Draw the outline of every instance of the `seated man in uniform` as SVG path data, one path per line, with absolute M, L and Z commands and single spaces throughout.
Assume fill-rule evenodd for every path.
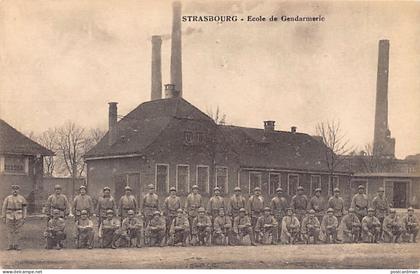
M 186 243 L 190 229 L 188 219 L 184 214 L 182 209 L 178 209 L 177 211 L 177 215 L 172 221 L 169 232 L 169 239 L 168 243 L 170 246 L 175 245 L 182 242 L 182 246 L 186 247 Z
M 232 238 L 232 222 L 229 216 L 226 216 L 223 208 L 219 208 L 219 215 L 215 218 L 213 228 L 214 226 L 214 243 L 217 245 L 224 245 L 231 244 L 233 243 Z
M 193 234 L 193 245 L 205 245 L 209 246 L 210 244 L 210 239 L 212 222 L 209 216 L 205 214 L 205 210 L 202 206 L 198 210 L 198 216 L 194 219 L 193 224 L 193 230 L 192 228 Z
M 309 209 L 308 215 L 303 218 L 301 228 L 301 232 L 305 240 L 306 244 L 309 244 L 311 236 L 313 239 L 313 243 L 316 244 L 319 238 L 320 228 L 320 223 L 318 219 L 315 215 L 315 211 L 311 209 L 310 211 Z
M 91 249 L 93 248 L 94 232 L 93 227 L 93 223 L 88 217 L 88 211 L 83 209 L 80 213 L 80 217 L 76 222 L 77 231 L 76 234 L 77 238 L 76 239 L 76 245 L 78 249 L 81 248 L 86 248 Z
M 120 222 L 116 219 L 114 219 L 114 212 L 111 208 L 106 211 L 106 218 L 102 220 L 99 226 L 98 238 L 100 239 L 102 249 L 103 248 L 109 248 L 116 249 L 117 247 L 116 243 L 120 239 L 121 235 L 120 226 Z
M 61 241 L 65 240 L 66 236 L 65 231 L 65 220 L 61 217 L 61 213 L 59 209 L 53 209 L 51 213 L 52 213 L 52 218 L 48 221 L 47 228 L 44 234 L 44 235 L 46 239 L 46 249 L 59 249 L 63 248 L 63 242 Z
M 332 243 L 336 243 L 337 241 L 337 237 L 338 221 L 336 217 L 334 215 L 334 211 L 331 207 L 327 210 L 327 214 L 323 217 L 321 225 L 321 229 L 323 233 L 325 236 L 325 241 L 326 243 L 330 243 L 332 237 Z
M 392 208 L 390 209 L 389 210 L 389 215 L 384 218 L 382 226 L 384 227 L 382 228 L 383 234 L 383 238 L 384 242 L 391 243 L 397 243 L 402 231 L 401 228 L 400 221 L 397 215 L 396 214 L 396 210 Z
M 298 219 L 293 213 L 293 209 L 291 208 L 287 208 L 286 211 L 286 216 L 283 217 L 282 224 L 281 236 L 280 236 L 282 244 L 294 244 L 298 239 L 300 231 L 300 223 Z
M 255 233 L 256 233 L 260 234 L 261 244 L 269 244 L 270 242 L 270 236 L 271 238 L 271 244 L 274 244 L 273 245 L 277 243 L 277 238 L 278 224 L 276 220 L 271 214 L 271 208 L 265 206 L 263 215 L 258 218 L 257 223 L 255 229 Z
M 348 213 L 342 219 L 340 226 L 340 228 L 342 232 L 342 241 L 345 243 L 358 243 L 361 228 L 361 224 L 360 221 L 353 208 L 349 208 Z
M 412 235 L 412 242 L 416 243 L 416 239 L 419 229 L 417 218 L 414 213 L 414 209 L 410 206 L 407 211 L 408 211 L 407 215 L 406 215 L 402 218 L 403 232 L 405 240 L 409 242 Z
M 363 218 L 362 221 L 362 240 L 367 243 L 377 243 L 378 240 L 380 236 L 380 230 L 381 232 L 380 226 L 380 222 L 376 216 L 374 216 L 375 211 L 373 208 L 369 208 L 368 211 L 368 215 Z
M 166 224 L 165 220 L 161 217 L 161 215 L 160 211 L 153 211 L 153 216 L 148 225 L 146 229 L 146 235 L 149 246 L 158 246 L 163 247 L 165 244 L 165 240 Z
M 138 219 L 135 215 L 135 211 L 131 209 L 127 211 L 127 216 L 123 221 L 121 227 L 121 236 L 126 240 L 128 248 L 129 247 L 135 247 L 139 248 L 143 246 L 143 242 L 142 241 L 144 240 L 143 233 L 143 220 L 140 216 Z
M 243 241 L 243 237 L 249 235 L 250 241 L 251 241 L 251 245 L 256 246 L 253 230 L 251 226 L 251 222 L 250 217 L 246 216 L 246 212 L 245 208 L 240 208 L 239 211 L 239 215 L 234 218 L 233 230 L 235 234 L 238 238 L 238 245 L 242 245 Z

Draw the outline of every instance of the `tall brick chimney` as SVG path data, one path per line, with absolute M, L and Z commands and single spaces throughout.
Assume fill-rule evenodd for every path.
M 181 48 L 182 50 L 181 29 L 181 2 L 173 2 L 173 20 L 172 24 L 171 47 L 171 54 L 170 75 L 170 79 L 171 83 L 175 85 L 175 90 L 179 91 L 179 96 L 183 97 L 182 96 L 182 53 Z
M 173 84 L 165 84 L 165 98 L 175 98 L 179 96 L 179 91 L 175 89 L 175 85 Z
M 395 157 L 395 139 L 390 137 L 391 133 L 388 126 L 388 86 L 389 64 L 389 46 L 390 48 L 389 40 L 380 40 L 379 43 L 378 62 L 377 73 L 376 102 L 375 115 L 375 126 L 374 131 L 373 154 L 376 156 L 391 157 Z
M 109 102 L 109 124 L 108 141 L 108 145 L 111 146 L 116 142 L 118 134 L 117 123 L 117 102 Z
M 162 84 L 161 61 L 161 48 L 162 40 L 160 36 L 152 36 L 152 51 L 151 74 L 151 100 L 155 100 L 163 98 L 162 97 Z

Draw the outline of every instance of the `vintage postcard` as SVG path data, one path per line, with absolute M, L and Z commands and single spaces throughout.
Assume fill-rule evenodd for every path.
M 371 269 L 394 273 L 418 273 L 420 257 L 418 240 L 420 205 L 420 1 L 321 1 L 239 0 L 232 1 L 52 0 L 35 1 L 0 0 L 0 187 L 1 191 L 0 266 L 4 273 L 19 273 L 23 269 L 37 273 L 54 269 L 304 269 Z

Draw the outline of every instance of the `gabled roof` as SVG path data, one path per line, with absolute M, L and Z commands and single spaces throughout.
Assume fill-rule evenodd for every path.
M 4 120 L 0 119 L 0 154 L 13 154 L 30 155 L 34 155 L 53 156 L 54 152 L 37 143 L 24 135 L 8 124 Z
M 99 143 L 83 156 L 86 158 L 106 156 L 141 154 L 148 146 L 152 144 L 164 129 L 175 119 L 179 119 L 200 120 L 214 123 L 212 119 L 182 98 L 172 98 L 155 100 L 142 103 L 123 118 L 117 123 L 118 131 L 117 141 L 110 147 L 108 141 L 108 133 L 101 139 Z
M 329 171 L 325 160 L 325 145 L 315 138 L 307 134 L 301 133 L 295 133 L 284 131 L 274 131 L 267 133 L 262 129 L 233 126 L 219 126 L 224 133 L 224 136 L 228 136 L 230 145 L 234 147 L 239 156 L 240 165 L 244 167 L 282 169 Z M 348 172 L 342 168 L 337 168 L 336 171 L 341 172 Z

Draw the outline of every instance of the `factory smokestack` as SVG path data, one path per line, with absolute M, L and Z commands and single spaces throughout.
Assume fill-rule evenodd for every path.
M 118 134 L 117 121 L 117 102 L 109 102 L 109 118 L 108 145 L 111 146 L 116 142 Z
M 162 84 L 161 61 L 161 48 L 162 40 L 160 36 L 152 36 L 152 51 L 151 74 L 151 100 L 155 100 L 163 98 L 162 97 Z
M 389 40 L 380 40 L 379 44 L 377 76 L 376 104 L 375 113 L 375 123 L 374 134 L 373 153 L 375 156 L 388 157 L 395 157 L 395 139 L 390 137 L 391 133 L 388 126 L 388 86 L 389 64 L 389 46 L 390 48 Z
M 175 89 L 179 92 L 179 96 L 182 97 L 182 54 L 181 50 L 182 46 L 181 33 L 181 2 L 173 2 L 173 21 L 172 25 L 171 46 L 171 54 L 170 75 L 170 79 L 171 83 L 175 85 Z

